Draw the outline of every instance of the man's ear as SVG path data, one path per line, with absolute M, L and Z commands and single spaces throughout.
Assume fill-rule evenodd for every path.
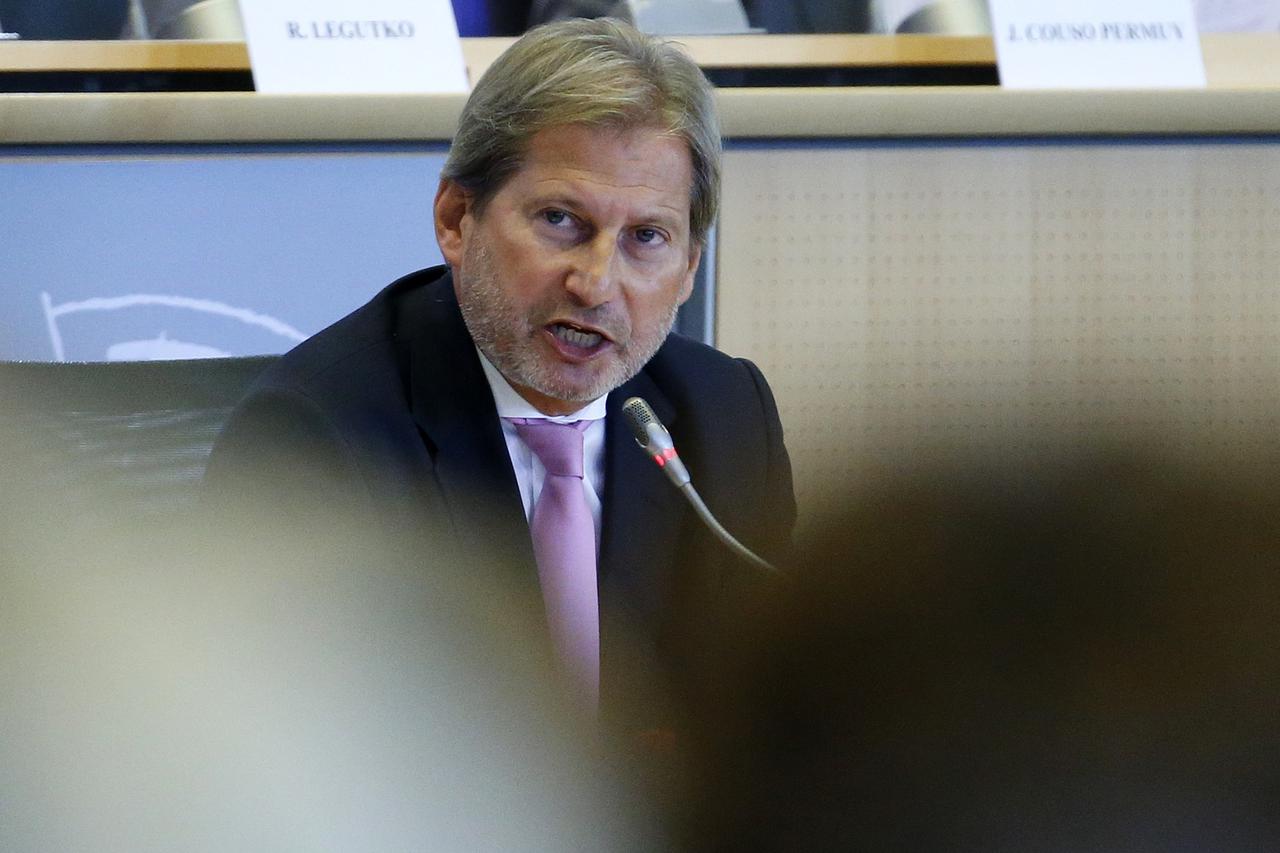
M 441 179 L 434 202 L 434 217 L 437 242 L 446 263 L 451 267 L 456 267 L 463 257 L 464 242 L 464 222 L 471 210 L 472 196 L 457 183 L 447 179 Z
M 682 306 L 692 295 L 693 288 L 703 249 L 702 243 L 695 243 L 689 254 L 689 262 L 677 304 Z

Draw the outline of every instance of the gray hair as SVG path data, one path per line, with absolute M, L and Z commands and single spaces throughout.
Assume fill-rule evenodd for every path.
M 673 44 L 641 33 L 626 23 L 611 19 L 575 19 L 540 26 L 530 30 L 496 60 L 476 85 L 465 106 L 442 175 L 472 194 L 477 213 L 520 167 L 531 138 L 542 129 L 572 125 L 628 130 L 650 127 L 683 139 L 689 147 L 693 175 L 690 203 L 690 233 L 694 245 L 703 245 L 719 204 L 721 143 L 711 86 L 692 59 Z

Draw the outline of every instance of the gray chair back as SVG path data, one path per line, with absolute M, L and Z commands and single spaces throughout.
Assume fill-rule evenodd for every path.
M 130 518 L 166 516 L 193 507 L 211 448 L 226 419 L 249 385 L 277 356 L 170 361 L 69 363 L 0 362 L 0 466 L 1 476 L 35 494 L 56 499 L 73 511 L 94 514 L 121 514 Z

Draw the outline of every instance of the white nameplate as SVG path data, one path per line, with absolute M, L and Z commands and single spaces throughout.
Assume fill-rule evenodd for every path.
M 1049 88 L 1093 89 L 1100 88 L 1192 88 L 1205 86 L 1205 74 L 1192 0 L 989 0 L 1001 83 L 1005 87 L 1022 89 Z
M 466 93 L 468 89 L 465 65 L 451 0 L 240 0 L 239 4 L 257 92 L 282 93 Z

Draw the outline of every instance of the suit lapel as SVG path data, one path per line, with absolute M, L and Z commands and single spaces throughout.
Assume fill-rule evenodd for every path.
M 668 599 L 683 517 L 683 501 L 657 466 L 639 448 L 621 414 L 622 404 L 632 395 L 646 398 L 660 419 L 670 425 L 675 417 L 674 409 L 646 371 L 642 372 L 611 394 L 607 401 L 605 477 L 599 581 L 601 640 L 601 714 L 641 728 L 660 725 L 670 716 L 665 712 L 666 682 L 659 664 L 664 626 L 670 614 Z
M 627 590 L 630 596 L 639 596 L 632 603 L 647 611 L 657 607 L 657 574 L 671 564 L 679 536 L 683 500 L 662 472 L 637 445 L 621 413 L 622 404 L 631 396 L 640 396 L 648 401 L 660 419 L 669 426 L 675 422 L 676 411 L 646 371 L 642 372 L 610 394 L 607 402 L 605 478 L 600 568 L 601 584 Z
M 501 568 L 502 575 L 515 575 L 521 587 L 537 586 L 537 574 L 523 508 L 493 399 L 471 339 L 459 312 L 449 276 L 423 290 L 421 303 L 405 313 L 408 321 L 402 332 L 409 338 L 409 388 L 411 408 L 433 461 L 433 473 L 464 554 Z

